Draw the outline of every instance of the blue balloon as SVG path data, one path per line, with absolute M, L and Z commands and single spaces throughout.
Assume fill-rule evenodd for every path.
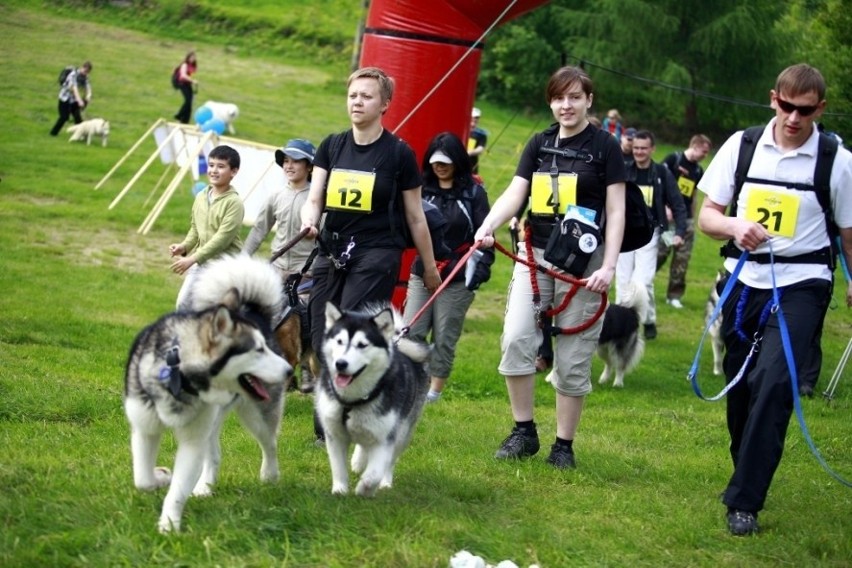
M 195 196 L 207 187 L 207 183 L 202 181 L 199 181 L 195 182 L 192 188 L 192 195 Z
M 201 106 L 196 110 L 195 117 L 196 123 L 202 125 L 207 122 L 213 118 L 213 112 L 210 108 L 205 106 Z
M 213 130 L 215 132 L 219 135 L 221 135 L 225 132 L 226 126 L 225 122 L 221 119 L 215 118 L 206 122 L 205 125 L 209 125 L 209 130 Z

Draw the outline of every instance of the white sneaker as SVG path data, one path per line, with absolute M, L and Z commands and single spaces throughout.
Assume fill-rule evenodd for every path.
M 678 309 L 682 309 L 684 307 L 680 300 L 676 298 L 673 299 L 668 299 L 667 298 L 666 303 L 674 308 Z

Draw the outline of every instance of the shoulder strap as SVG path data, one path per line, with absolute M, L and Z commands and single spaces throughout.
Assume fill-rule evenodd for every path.
M 729 208 L 729 216 L 736 216 L 736 210 L 738 197 L 746 178 L 756 147 L 757 141 L 765 129 L 765 125 L 748 127 L 743 133 L 740 145 L 734 179 L 735 183 L 734 193 Z
M 348 131 L 339 133 L 333 135 L 329 145 L 329 166 L 328 171 L 330 172 L 335 167 L 346 139 Z

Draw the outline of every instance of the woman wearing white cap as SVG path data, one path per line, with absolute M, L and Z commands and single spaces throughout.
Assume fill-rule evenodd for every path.
M 445 279 L 474 242 L 474 233 L 488 214 L 490 208 L 486 192 L 472 177 L 470 161 L 463 143 L 454 133 L 446 132 L 438 135 L 432 140 L 425 153 L 423 163 L 423 199 L 439 208 L 446 223 L 443 233 L 443 242 L 449 253 L 448 258 L 439 260 L 441 278 Z M 470 266 L 475 267 L 468 275 L 466 270 L 459 270 L 453 281 L 448 284 L 424 313 L 410 325 L 410 338 L 425 342 L 430 333 L 433 347 L 429 361 L 431 385 L 426 401 L 433 402 L 438 400 L 451 372 L 457 343 L 461 334 L 466 314 L 474 298 L 474 291 L 490 278 L 490 267 L 494 260 L 494 252 L 492 248 L 477 252 L 478 262 L 472 261 Z M 430 296 L 423 283 L 424 262 L 418 256 L 413 263 L 407 291 L 404 319 L 409 322 L 428 300 Z

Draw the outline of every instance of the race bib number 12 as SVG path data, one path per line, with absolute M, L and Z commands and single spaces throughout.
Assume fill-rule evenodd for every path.
M 326 194 L 326 207 L 330 209 L 366 213 L 372 212 L 373 191 L 375 184 L 375 173 L 341 169 L 333 169 L 330 174 Z

